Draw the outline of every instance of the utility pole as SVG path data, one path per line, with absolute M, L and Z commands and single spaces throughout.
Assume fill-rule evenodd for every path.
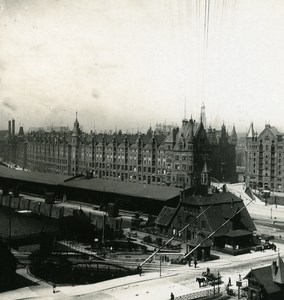
M 11 251 L 11 234 L 12 218 L 11 203 L 11 197 L 9 197 L 9 248 Z
M 103 217 L 103 221 L 102 234 L 102 244 L 104 248 L 105 242 L 105 226 L 106 216 L 104 213 Z

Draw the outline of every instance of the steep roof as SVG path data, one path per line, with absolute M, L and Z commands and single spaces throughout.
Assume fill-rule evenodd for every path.
M 278 136 L 276 135 L 281 135 L 281 134 L 277 129 L 276 127 L 272 126 L 271 127 L 268 123 L 260 134 L 259 137 L 260 139 L 264 134 L 268 134 L 269 133 L 275 138 Z
M 284 284 L 284 263 L 280 256 L 278 256 L 276 262 L 277 267 L 277 271 L 274 278 L 274 282 L 280 284 Z
M 234 124 L 233 127 L 232 131 L 231 136 L 230 136 L 232 140 L 237 140 L 238 139 L 237 136 Z
M 79 125 L 79 123 L 77 119 L 77 112 L 76 115 L 76 120 L 75 120 L 73 129 L 72 134 L 73 137 L 78 137 L 80 135 L 81 131 Z
M 181 203 L 188 205 L 199 206 L 204 210 L 211 205 L 212 205 L 210 209 L 206 211 L 204 215 L 211 230 L 211 231 L 215 231 L 218 227 L 225 223 L 225 221 L 233 217 L 239 210 L 240 212 L 238 214 L 240 222 L 246 230 L 251 231 L 251 232 L 256 230 L 255 226 L 246 208 L 244 208 L 243 200 L 233 194 L 229 192 L 223 192 L 221 193 L 216 193 L 212 195 L 205 196 L 197 195 L 191 196 L 181 200 Z M 233 230 L 231 221 L 229 222 L 221 228 L 216 234 L 217 237 Z
M 207 239 L 204 243 L 204 240 L 205 238 L 199 235 L 197 235 L 197 237 L 186 242 L 191 246 L 194 247 L 200 244 L 201 243 L 202 243 L 201 248 L 211 247 L 213 243 L 211 239 Z
M 277 136 L 275 135 L 280 135 L 280 133 L 276 127 L 272 126 L 269 127 L 269 128 L 274 135 Z
M 277 293 L 281 291 L 281 287 L 278 285 L 273 281 L 272 270 L 271 266 L 267 266 L 259 268 L 253 269 L 243 278 L 246 279 L 252 278 L 254 279 L 265 289 L 268 294 L 270 294 Z
M 206 173 L 205 174 L 209 173 L 208 166 L 207 167 L 207 162 L 205 159 L 204 165 L 202 171 L 202 173 Z
M 178 208 L 175 208 L 164 206 L 158 216 L 155 222 L 156 225 L 165 226 L 165 227 L 169 226 L 172 220 L 173 219 Z
M 185 144 L 188 142 L 193 140 L 193 138 L 197 136 L 199 131 L 203 125 L 201 124 L 203 123 L 198 123 L 190 119 L 189 121 L 185 122 L 181 129 L 179 131 L 176 136 L 176 142 L 175 149 L 179 149 L 179 144 L 181 143 Z
M 254 138 L 255 136 L 255 132 L 253 127 L 253 123 L 251 123 L 249 129 L 247 133 L 247 138 Z

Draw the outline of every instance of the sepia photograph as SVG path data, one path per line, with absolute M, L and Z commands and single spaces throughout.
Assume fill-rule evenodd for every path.
M 175 300 L 213 299 L 284 300 L 284 101 L 284 0 L 0 0 L 0 300 L 28 299 Z

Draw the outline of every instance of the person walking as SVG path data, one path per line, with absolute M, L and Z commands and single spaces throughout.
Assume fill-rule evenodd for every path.
M 172 300 L 174 300 L 174 295 L 175 294 L 171 293 L 170 298 Z
M 193 258 L 189 257 L 188 264 L 189 268 L 191 265 L 191 263 L 192 259 Z
M 194 262 L 194 266 L 196 269 L 197 264 L 197 260 L 195 258 Z

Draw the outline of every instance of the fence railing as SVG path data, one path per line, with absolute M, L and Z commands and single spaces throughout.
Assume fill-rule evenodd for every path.
M 219 287 L 219 290 L 216 286 L 215 288 L 215 290 L 214 287 L 209 289 L 204 290 L 196 291 L 192 293 L 180 296 L 175 297 L 176 300 L 192 300 L 201 298 L 219 294 L 220 295 L 225 292 L 225 288 L 223 287 Z

